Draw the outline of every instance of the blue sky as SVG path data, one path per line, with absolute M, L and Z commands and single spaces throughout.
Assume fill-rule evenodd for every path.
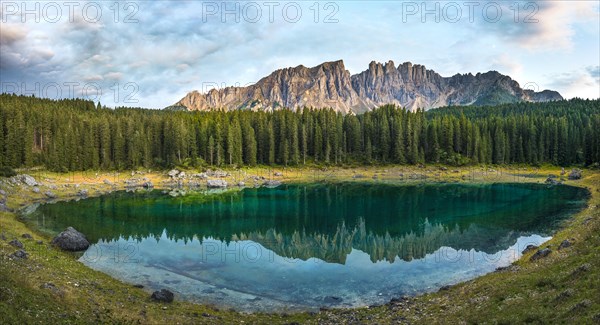
M 162 108 L 176 102 L 191 90 L 205 91 L 214 87 L 244 85 L 255 82 L 275 69 L 299 65 L 312 66 L 328 61 L 343 59 L 346 67 L 352 74 L 364 71 L 372 60 L 383 62 L 393 60 L 397 65 L 407 61 L 424 65 L 445 76 L 461 73 L 495 70 L 512 77 L 525 87 L 537 90 L 555 89 L 565 97 L 600 98 L 600 1 L 381 1 L 246 1 L 222 3 L 215 1 L 120 1 L 117 7 L 113 1 L 65 2 L 1 1 L 0 52 L 0 84 L 4 92 L 34 93 L 45 98 L 82 96 L 110 105 Z

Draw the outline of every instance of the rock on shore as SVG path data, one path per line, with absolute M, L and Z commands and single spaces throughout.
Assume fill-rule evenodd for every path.
M 79 251 L 87 249 L 90 245 L 90 244 L 84 235 L 73 228 L 69 227 L 64 231 L 62 232 L 52 240 L 52 244 L 64 250 L 69 251 Z

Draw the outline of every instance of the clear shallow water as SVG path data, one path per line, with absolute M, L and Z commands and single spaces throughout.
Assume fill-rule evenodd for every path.
M 41 230 L 55 234 L 70 225 L 87 235 L 92 245 L 80 259 L 85 264 L 122 280 L 154 289 L 169 288 L 181 298 L 248 311 L 310 310 L 322 307 L 350 307 L 384 303 L 395 297 L 436 290 L 441 286 L 468 280 L 507 265 L 520 257 L 520 252 L 529 244 L 540 244 L 547 240 L 560 221 L 584 207 L 587 190 L 564 186 L 549 187 L 532 184 L 496 184 L 480 185 L 448 184 L 404 185 L 342 183 L 337 184 L 289 185 L 272 188 L 247 189 L 235 193 L 197 194 L 175 199 L 159 192 L 137 193 L 118 192 L 104 197 L 42 205 L 24 217 Z

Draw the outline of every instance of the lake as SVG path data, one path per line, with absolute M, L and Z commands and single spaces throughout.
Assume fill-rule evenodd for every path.
M 123 281 L 153 289 L 167 288 L 176 293 L 176 298 L 244 311 L 261 311 L 274 312 L 364 306 L 388 302 L 391 298 L 428 292 L 491 272 L 516 260 L 528 244 L 539 245 L 550 239 L 553 231 L 569 216 L 585 207 L 588 191 L 577 187 L 534 184 L 434 184 L 403 185 L 352 183 L 292 184 L 271 188 L 247 188 L 240 191 L 191 193 L 183 197 L 171 197 L 159 191 L 129 193 L 117 192 L 100 197 L 41 205 L 24 217 L 36 229 L 54 235 L 71 225 L 86 235 L 92 245 L 80 258 L 80 262 Z

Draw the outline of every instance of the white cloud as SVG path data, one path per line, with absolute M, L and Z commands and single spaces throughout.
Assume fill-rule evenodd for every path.
M 0 71 L 3 81 L 50 82 L 95 82 L 108 90 L 117 80 L 122 85 L 131 81 L 139 85 L 139 106 L 167 106 L 180 99 L 190 89 L 201 89 L 206 82 L 230 85 L 255 82 L 275 69 L 300 65 L 313 66 L 325 61 L 342 59 L 353 74 L 365 70 L 370 60 L 421 63 L 447 77 L 456 73 L 481 72 L 495 69 L 516 79 L 540 80 L 548 72 L 538 68 L 532 73 L 532 63 L 543 61 L 548 52 L 557 53 L 557 63 L 574 62 L 582 66 L 596 66 L 600 52 L 591 63 L 589 58 L 579 61 L 582 55 L 569 49 L 578 46 L 588 53 L 598 51 L 597 42 L 579 38 L 582 25 L 587 32 L 597 36 L 598 16 L 597 2 L 538 1 L 540 9 L 535 18 L 540 19 L 538 24 L 514 24 L 511 10 L 507 9 L 500 23 L 406 24 L 399 22 L 399 15 L 390 14 L 389 7 L 399 7 L 396 3 L 339 2 L 338 24 L 314 23 L 310 6 L 303 3 L 304 15 L 298 24 L 289 24 L 279 18 L 273 25 L 265 20 L 257 23 L 222 23 L 219 18 L 203 23 L 201 5 L 193 1 L 161 1 L 156 2 L 139 2 L 139 10 L 135 17 L 140 22 L 131 24 L 120 22 L 115 24 L 110 2 L 102 2 L 104 10 L 101 22 L 89 23 L 79 15 L 74 23 L 63 20 L 57 24 L 41 23 L 24 24 L 14 20 L 1 26 Z M 582 69 L 583 77 L 569 79 L 587 90 L 592 76 Z M 574 70 L 574 66 L 562 67 L 548 62 L 559 81 L 566 79 L 558 72 Z M 568 82 L 557 82 L 558 90 L 569 97 Z M 109 91 L 104 91 L 103 104 L 112 105 Z M 541 60 L 525 53 L 538 53 Z M 574 87 L 572 93 L 579 94 Z
M 596 99 L 600 98 L 600 81 L 598 77 L 594 78 L 590 72 L 589 68 L 584 68 L 574 71 L 565 73 L 550 75 L 548 79 L 553 80 L 549 85 L 560 92 L 564 97 L 569 98 L 577 97 L 584 98 Z
M 119 72 L 110 72 L 104 75 L 104 79 L 119 80 L 121 80 L 123 77 L 123 73 Z

